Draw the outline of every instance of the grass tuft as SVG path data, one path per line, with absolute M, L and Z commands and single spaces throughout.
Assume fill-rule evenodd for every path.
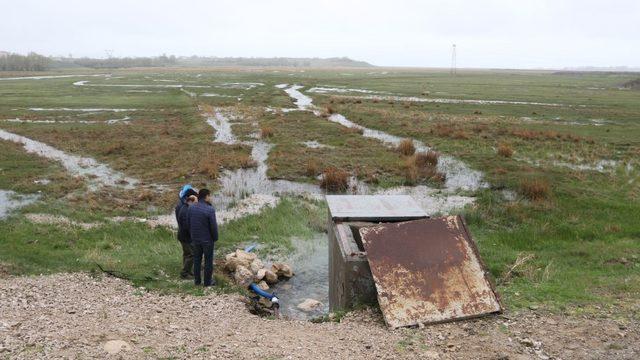
M 550 194 L 550 187 L 549 183 L 544 179 L 537 178 L 533 179 L 525 179 L 521 181 L 519 191 L 520 189 L 520 193 L 530 200 L 535 201 L 540 201 L 548 198 Z
M 399 143 L 397 147 L 397 151 L 406 156 L 410 156 L 414 154 L 416 150 L 412 140 L 410 139 L 404 139 Z
M 497 149 L 497 153 L 501 156 L 508 158 L 512 157 L 514 151 L 510 145 L 505 143 L 500 143 Z
M 319 186 L 329 192 L 345 192 L 348 188 L 348 179 L 349 175 L 346 171 L 332 167 L 327 167 L 323 172 L 322 178 Z

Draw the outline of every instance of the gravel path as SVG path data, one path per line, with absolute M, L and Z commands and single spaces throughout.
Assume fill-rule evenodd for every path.
M 141 358 L 336 359 L 409 358 L 432 359 L 544 359 L 548 358 L 577 359 L 603 358 L 632 359 L 640 357 L 640 330 L 637 324 L 620 320 L 540 315 L 534 312 L 514 313 L 473 321 L 432 326 L 421 329 L 387 330 L 377 312 L 369 310 L 350 313 L 339 323 L 312 324 L 308 322 L 265 319 L 249 314 L 238 295 L 220 295 L 213 293 L 200 297 L 185 295 L 161 295 L 134 288 L 125 281 L 108 277 L 94 277 L 78 273 L 28 277 L 13 277 L 0 279 L 0 358 Z

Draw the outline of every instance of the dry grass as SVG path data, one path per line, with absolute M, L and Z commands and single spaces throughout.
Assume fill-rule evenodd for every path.
M 431 150 L 426 153 L 416 153 L 415 156 L 415 162 L 418 167 L 436 167 L 438 163 L 439 158 L 439 154 L 436 152 Z
M 551 191 L 549 183 L 544 179 L 537 178 L 533 179 L 526 179 L 521 181 L 519 190 L 521 194 L 530 200 L 535 201 L 540 201 L 548 198 Z
M 261 129 L 261 133 L 260 131 L 261 138 L 265 139 L 268 138 L 272 137 L 274 135 L 274 131 L 272 127 L 268 126 L 262 126 Z
M 312 159 L 307 162 L 306 167 L 306 175 L 310 177 L 316 177 L 319 173 L 319 165 L 317 161 L 313 159 Z
M 512 156 L 514 153 L 514 151 L 510 145 L 505 143 L 500 143 L 497 149 L 497 153 L 501 156 L 508 158 L 512 157 Z
M 429 181 L 441 183 L 446 180 L 446 176 L 442 173 L 437 171 L 436 169 L 438 154 L 430 151 L 428 154 L 420 153 L 413 156 L 405 158 L 400 167 L 404 176 L 405 184 L 410 185 L 414 185 L 423 181 Z
M 220 164 L 218 160 L 214 159 L 209 159 L 203 161 L 199 163 L 199 167 L 198 172 L 212 179 L 214 179 L 218 178 L 219 174 L 219 170 Z
M 348 181 L 349 175 L 346 171 L 332 167 L 327 167 L 323 172 L 322 177 L 320 183 L 320 187 L 324 189 L 328 192 L 345 192 L 348 188 Z
M 414 154 L 416 150 L 412 140 L 410 139 L 404 139 L 398 144 L 397 149 L 398 152 L 405 156 L 410 156 Z

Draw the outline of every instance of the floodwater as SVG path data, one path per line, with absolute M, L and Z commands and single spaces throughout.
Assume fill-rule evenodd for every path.
M 205 85 L 194 85 L 172 84 L 119 84 L 89 84 L 89 80 L 83 80 L 72 83 L 75 86 L 79 86 L 102 87 L 119 87 L 142 88 L 195 88 L 211 88 L 211 86 Z
M 215 129 L 214 142 L 217 142 L 227 144 L 234 144 L 239 143 L 237 139 L 234 135 L 232 131 L 231 124 L 229 118 L 219 110 L 217 108 L 213 114 L 205 113 L 207 123 Z
M 371 100 L 392 101 L 421 102 L 432 103 L 455 104 L 465 104 L 488 105 L 533 105 L 555 107 L 569 106 L 565 104 L 553 103 L 534 102 L 520 101 L 496 100 L 465 99 L 437 98 L 429 98 L 405 96 L 368 95 L 363 96 L 344 96 L 350 98 Z M 584 104 L 579 106 L 585 106 Z
M 329 310 L 328 257 L 328 239 L 325 233 L 315 234 L 311 239 L 297 238 L 291 239 L 294 250 L 284 259 L 277 259 L 291 265 L 295 275 L 291 279 L 277 283 L 268 292 L 275 292 L 280 300 L 280 312 L 283 317 L 305 320 L 328 314 Z M 322 302 L 322 306 L 312 312 L 305 312 L 296 307 L 308 298 Z
M 377 94 L 386 93 L 388 92 L 370 90 L 366 89 L 348 88 L 323 87 L 322 87 L 313 87 L 307 90 L 308 93 L 326 94 L 327 93 L 356 93 L 373 94 Z
M 294 103 L 298 110 L 309 110 L 313 107 L 312 103 L 313 99 L 298 91 L 305 86 L 297 85 L 293 85 L 287 88 L 286 89 L 286 84 L 280 84 L 275 87 L 281 88 L 291 97 L 295 100 Z
M 483 183 L 481 172 L 471 169 L 461 161 L 446 155 L 440 155 L 437 167 L 438 170 L 446 175 L 445 187 L 451 191 L 462 190 L 476 190 L 486 185 Z M 364 127 L 349 120 L 341 114 L 332 114 L 328 119 L 349 128 L 359 129 L 363 131 L 363 136 L 381 141 L 387 146 L 391 148 L 396 148 L 404 138 L 400 137 L 381 131 Z M 417 152 L 427 152 L 432 149 L 420 141 L 412 139 Z
M 39 195 L 22 195 L 10 190 L 0 190 L 0 219 L 6 218 L 12 211 L 28 205 L 33 203 L 39 199 Z
M 91 187 L 96 188 L 100 186 L 113 186 L 127 188 L 134 188 L 139 181 L 137 179 L 129 178 L 92 158 L 68 154 L 44 143 L 34 140 L 0 129 L 0 139 L 11 141 L 21 144 L 28 153 L 32 153 L 42 157 L 58 161 L 72 174 L 87 178 Z
M 129 120 L 131 119 L 128 115 L 123 118 L 115 119 L 111 119 L 103 121 L 91 120 L 47 120 L 49 119 L 42 120 L 29 120 L 16 118 L 14 119 L 5 119 L 0 121 L 15 123 L 43 124 L 108 124 L 110 125 L 119 123 L 124 124 L 130 124 Z

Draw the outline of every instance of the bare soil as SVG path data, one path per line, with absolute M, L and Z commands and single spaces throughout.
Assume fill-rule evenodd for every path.
M 0 358 L 222 358 L 253 359 L 257 357 L 269 359 L 370 359 L 374 358 L 467 359 L 637 359 L 640 355 L 640 327 L 634 322 L 609 316 L 567 316 L 544 314 L 533 311 L 509 312 L 503 315 L 470 321 L 436 325 L 418 329 L 387 330 L 378 311 L 371 309 L 352 312 L 343 317 L 340 323 L 330 322 L 315 324 L 310 322 L 261 318 L 248 312 L 239 295 L 222 295 L 211 292 L 204 296 L 168 295 L 147 292 L 119 279 L 77 273 L 27 277 L 12 277 L 0 279 Z

